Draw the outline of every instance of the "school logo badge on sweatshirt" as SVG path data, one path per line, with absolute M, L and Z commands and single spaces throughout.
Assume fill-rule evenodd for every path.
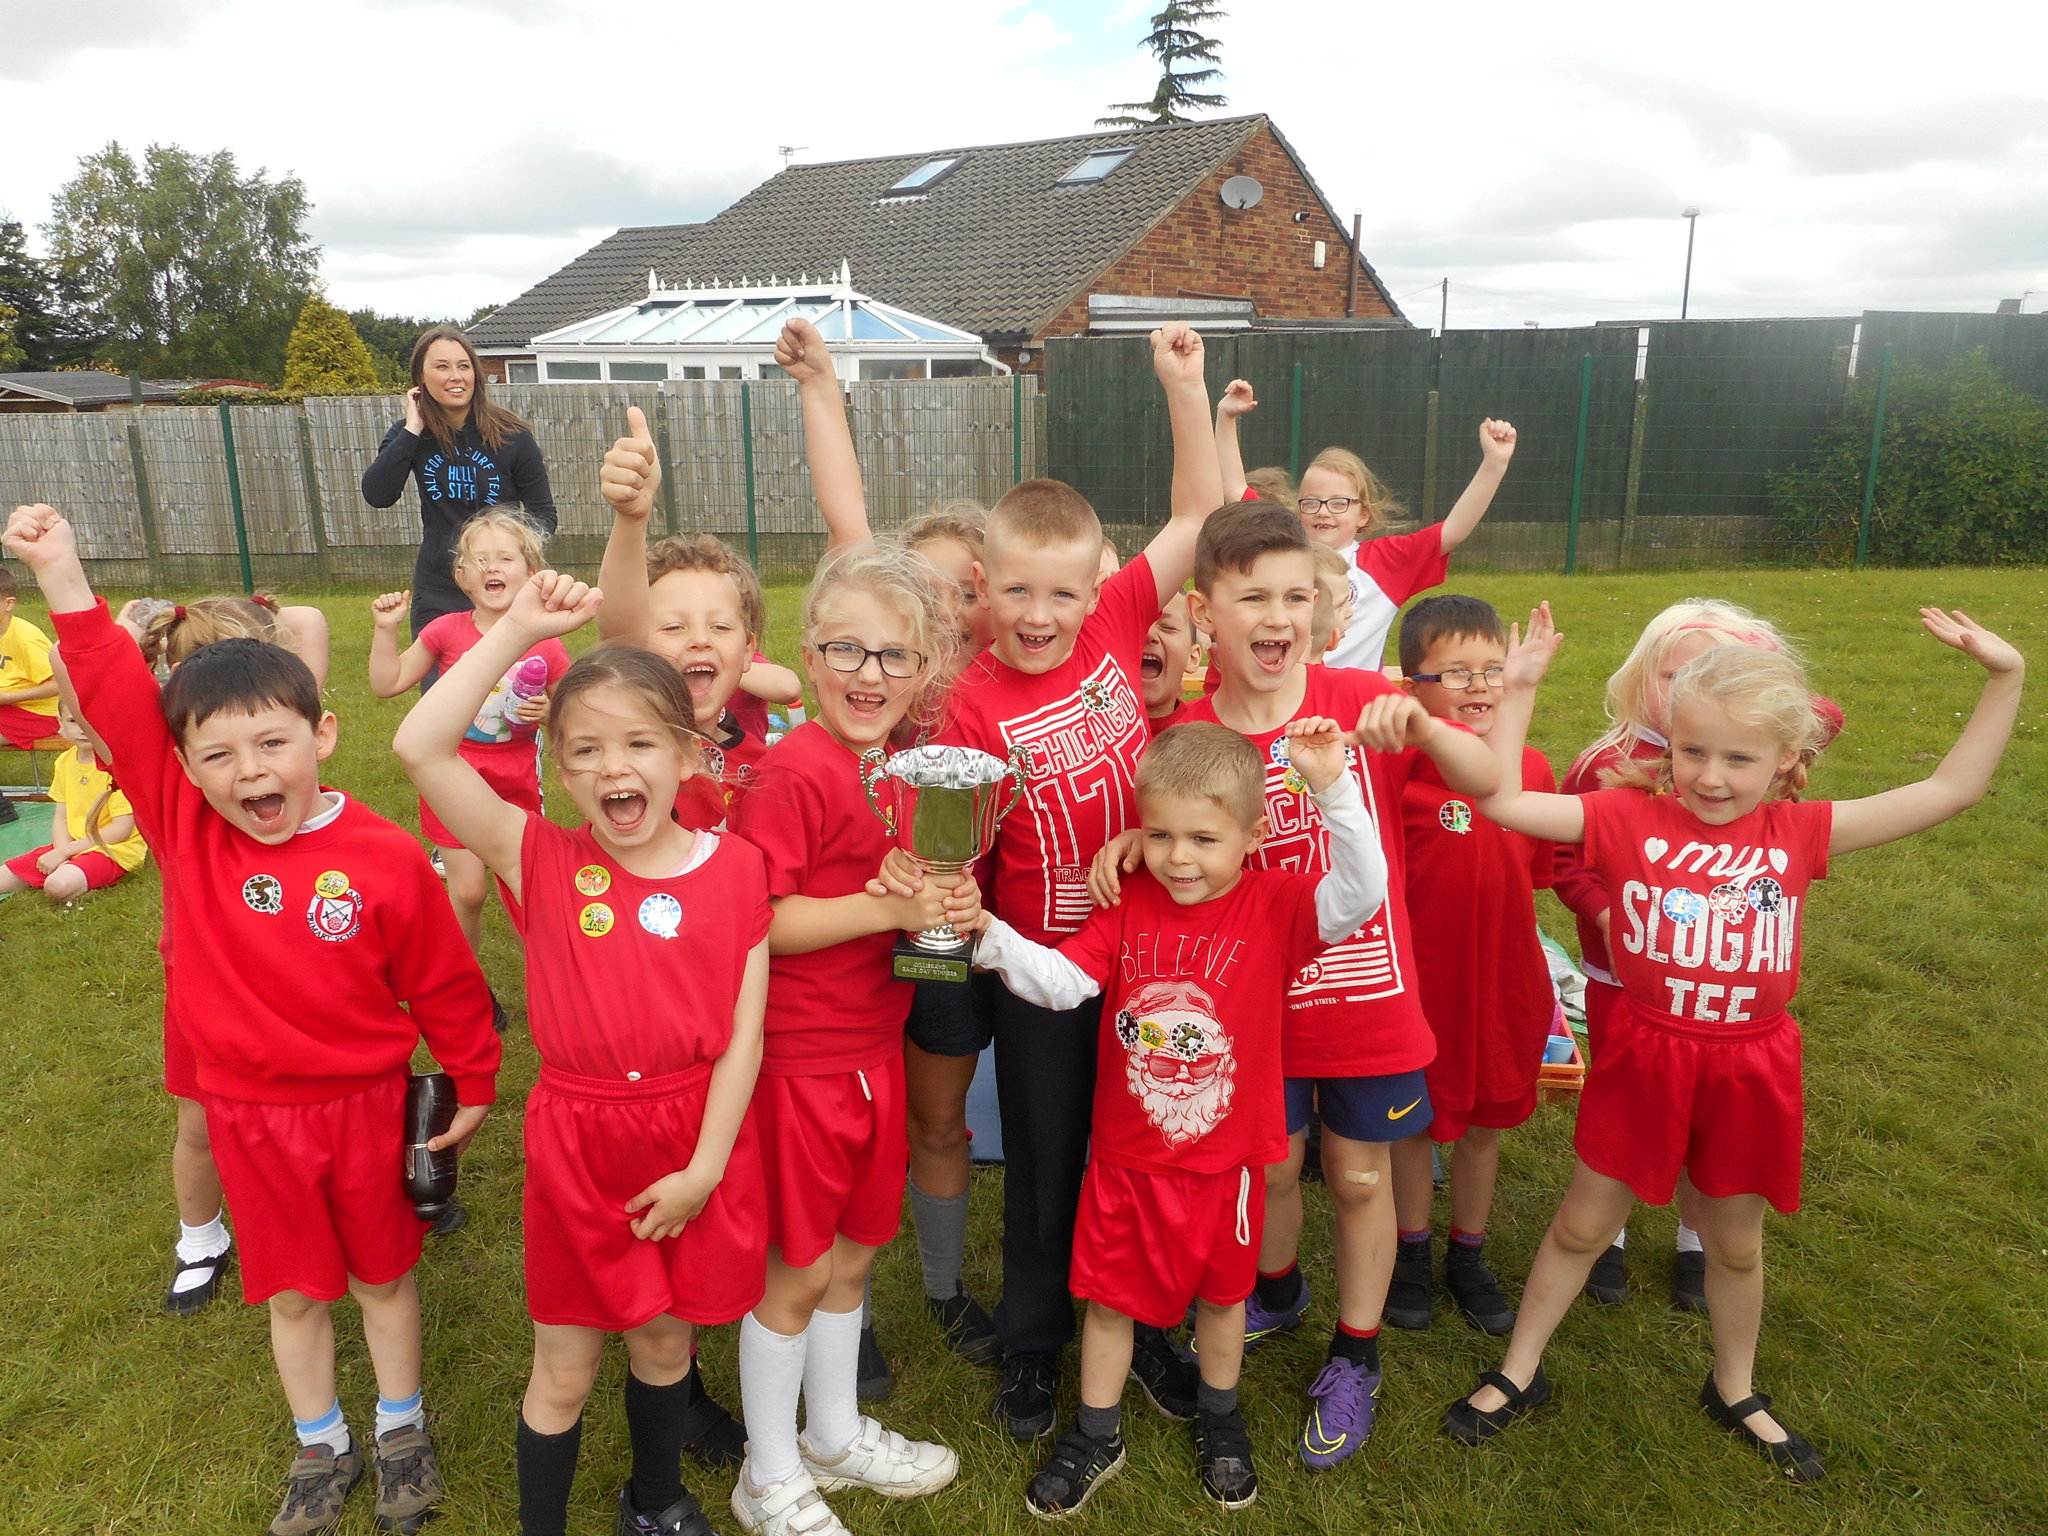
M 309 927 L 315 936 L 330 942 L 343 942 L 355 936 L 360 930 L 363 901 L 358 891 L 349 888 L 336 895 L 316 893 L 307 913 Z

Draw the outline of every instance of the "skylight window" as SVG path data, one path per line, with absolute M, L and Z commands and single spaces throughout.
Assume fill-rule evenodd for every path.
M 958 164 L 965 157 L 958 155 L 935 157 L 926 161 L 886 189 L 884 196 L 903 195 L 922 191 Z
M 1057 185 L 1065 186 L 1094 184 L 1105 179 L 1134 153 L 1134 149 L 1125 148 L 1100 151 L 1089 154 L 1060 179 Z

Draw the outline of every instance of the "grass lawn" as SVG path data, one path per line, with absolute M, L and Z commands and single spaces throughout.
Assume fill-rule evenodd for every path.
M 2023 1532 L 2048 1523 L 2048 1460 L 2038 1428 L 2048 1404 L 2048 1008 L 2040 893 L 2048 861 L 2048 682 L 2037 680 L 1992 797 L 1958 821 L 1908 843 L 1844 859 L 1811 904 L 1803 994 L 1810 1122 L 1806 1210 L 1769 1223 L 1770 1292 L 1758 1378 L 1829 1459 L 1829 1481 L 1811 1492 L 1785 1487 L 1692 1405 L 1709 1360 L 1707 1327 L 1664 1306 L 1673 1214 L 1654 1210 L 1635 1223 L 1634 1301 L 1569 1316 L 1549 1359 L 1558 1403 L 1491 1448 L 1467 1451 L 1439 1435 L 1438 1412 L 1501 1352 L 1442 1308 L 1428 1334 L 1389 1333 L 1380 1427 L 1366 1452 L 1342 1472 L 1310 1478 L 1292 1453 L 1304 1393 L 1332 1322 L 1326 1201 L 1313 1186 L 1305 1269 L 1318 1288 L 1309 1328 L 1252 1358 L 1245 1395 L 1265 1486 L 1256 1507 L 1229 1517 L 1199 1498 L 1185 1432 L 1127 1393 L 1132 1466 L 1076 1524 L 1080 1530 L 1239 1532 Z M 171 1107 L 160 1091 L 156 875 L 149 871 L 64 913 L 31 896 L 0 903 L 9 1008 L 0 1025 L 0 1530 L 13 1533 L 260 1531 L 274 1509 L 292 1442 L 260 1312 L 231 1301 L 186 1322 L 158 1310 L 169 1269 Z M 2048 572 L 1809 573 L 1745 570 L 1575 579 L 1484 574 L 1454 583 L 1516 613 L 1548 595 L 1568 640 L 1540 709 L 1536 739 L 1560 767 L 1597 730 L 1601 682 L 1657 607 L 1693 593 L 1726 595 L 1773 617 L 1810 646 L 1816 685 L 1845 706 L 1848 728 L 1814 775 L 1816 794 L 1854 797 L 1926 772 L 1950 743 L 1983 675 L 1918 630 L 1919 603 L 1960 606 L 2016 641 L 2048 676 Z M 514 1023 L 500 1104 L 463 1169 L 468 1230 L 430 1245 L 420 1273 L 427 1311 L 427 1393 L 452 1493 L 438 1532 L 516 1531 L 511 1429 L 531 1346 L 520 1281 L 518 1108 L 537 1066 L 522 1023 Z M 908 1230 L 877 1266 L 877 1304 L 900 1383 L 883 1421 L 958 1448 L 963 1476 L 942 1496 L 900 1507 L 860 1494 L 832 1501 L 855 1532 L 1023 1532 L 1022 1489 L 1044 1449 L 1015 1447 L 986 1414 L 991 1378 L 945 1354 L 924 1312 Z M 329 597 L 341 742 L 330 780 L 410 827 L 416 802 L 387 747 L 403 705 L 373 700 L 366 687 L 367 597 Z M 1515 1291 L 1571 1169 L 1569 1108 L 1548 1108 L 1506 1143 L 1493 1261 Z M 606 1532 L 627 1457 L 616 1351 L 589 1413 L 572 1530 Z M 991 1303 L 999 1287 L 999 1171 L 977 1173 L 969 1284 Z M 353 1310 L 340 1306 L 343 1401 L 361 1435 L 375 1393 Z M 487 965 L 519 1019 L 518 952 L 494 909 Z M 707 1381 L 737 1408 L 732 1329 L 706 1340 Z M 793 658 L 796 590 L 774 592 L 777 656 Z M 685 1466 L 722 1530 L 728 1482 Z M 345 1530 L 370 1530 L 368 1491 L 356 1494 Z M 1543 921 L 1560 936 L 1570 924 L 1546 898 Z M 321 1008 L 318 978 L 306 978 L 303 1007 Z

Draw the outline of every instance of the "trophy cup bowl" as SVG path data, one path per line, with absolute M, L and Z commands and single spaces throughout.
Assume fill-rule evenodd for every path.
M 870 806 L 889 829 L 894 842 L 930 874 L 950 875 L 966 871 L 993 846 L 997 827 L 1020 798 L 1031 770 L 1023 747 L 1014 748 L 1008 760 L 972 748 L 929 745 L 888 754 L 874 748 L 862 757 L 862 781 Z M 893 973 L 898 980 L 966 983 L 970 976 L 975 935 L 962 937 L 943 925 L 899 938 L 893 950 Z M 885 806 L 881 791 L 886 783 L 889 799 Z

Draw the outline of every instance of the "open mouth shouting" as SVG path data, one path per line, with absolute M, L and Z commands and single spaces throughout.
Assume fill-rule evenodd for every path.
M 717 679 L 718 671 L 716 664 L 708 659 L 687 663 L 682 669 L 682 675 L 693 701 L 702 701 L 712 693 Z
M 1249 641 L 1247 650 L 1255 666 L 1261 674 L 1276 677 L 1285 673 L 1293 647 L 1293 641 L 1285 639 L 1266 639 Z
M 1042 655 L 1057 639 L 1057 633 L 1037 634 L 1018 631 L 1013 636 L 1022 653 L 1028 656 Z
M 1141 672 L 1143 680 L 1150 681 L 1160 677 L 1164 674 L 1165 661 L 1162 653 L 1148 646 L 1141 659 Z
M 285 812 L 285 796 L 281 793 L 273 792 L 267 794 L 243 797 L 240 804 L 251 825 L 259 836 L 275 833 L 283 829 Z
M 626 789 L 609 791 L 600 798 L 600 810 L 608 829 L 615 834 L 628 835 L 636 831 L 645 823 L 648 809 L 648 798 L 643 792 Z

